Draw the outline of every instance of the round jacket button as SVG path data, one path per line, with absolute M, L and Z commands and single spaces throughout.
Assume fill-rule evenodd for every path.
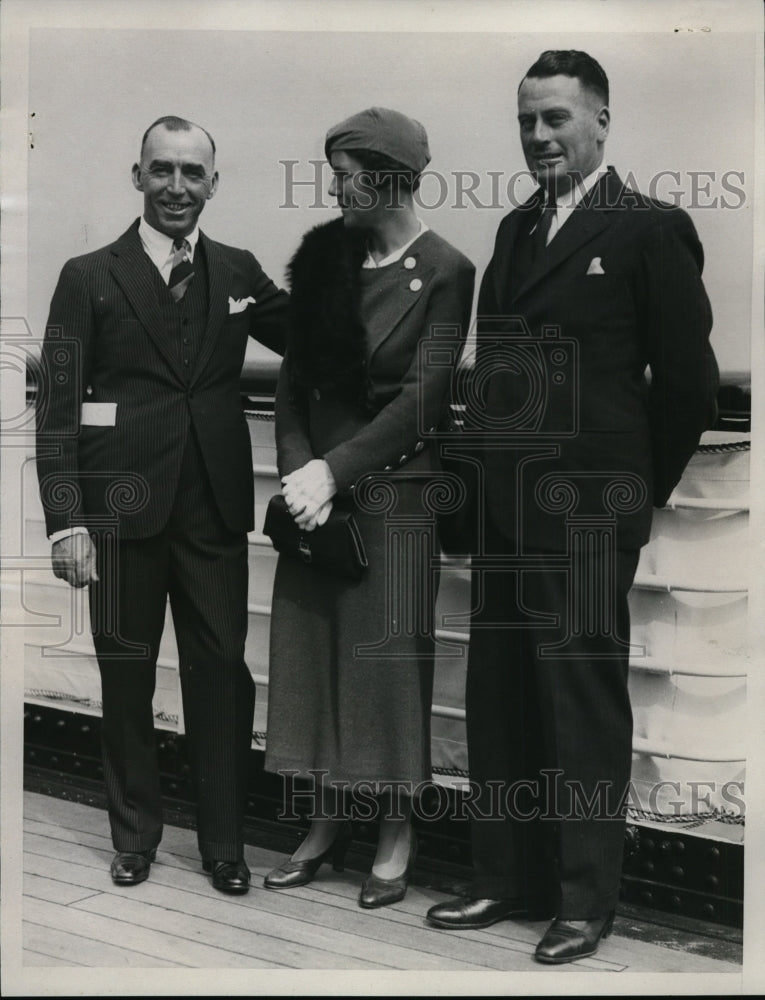
M 405 258 L 404 263 L 404 267 L 407 269 L 414 269 L 416 266 L 416 259 L 410 256 Z
M 410 290 L 415 291 L 419 291 L 422 287 L 422 281 L 418 278 L 414 278 L 409 285 Z

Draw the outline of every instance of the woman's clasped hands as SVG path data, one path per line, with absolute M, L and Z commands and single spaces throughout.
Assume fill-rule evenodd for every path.
M 292 516 L 301 530 L 311 531 L 325 523 L 332 509 L 332 498 L 336 492 L 335 480 L 328 463 L 322 459 L 313 459 L 300 468 L 282 478 L 282 493 Z

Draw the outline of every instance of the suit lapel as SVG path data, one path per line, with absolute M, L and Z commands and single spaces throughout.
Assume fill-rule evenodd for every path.
M 228 298 L 231 285 L 231 267 L 219 245 L 208 238 L 200 231 L 200 240 L 203 244 L 208 270 L 208 315 L 205 333 L 199 349 L 193 375 L 191 380 L 192 384 L 199 378 L 209 360 L 228 314 Z
M 400 268 L 397 278 L 398 295 L 385 296 L 367 327 L 367 351 L 369 360 L 402 321 L 413 306 L 426 291 L 432 277 L 432 271 L 418 267 L 416 271 L 405 269 L 399 265 L 392 265 Z M 412 289 L 412 283 L 417 280 L 421 283 L 418 289 Z
M 511 302 L 515 303 L 541 281 L 548 279 L 573 255 L 605 229 L 611 222 L 610 209 L 616 207 L 624 186 L 610 167 L 608 172 L 582 200 L 549 245 L 547 251 L 533 267 L 517 288 L 511 288 Z
M 429 256 L 427 252 L 427 230 L 412 244 L 399 261 L 388 266 L 396 269 L 397 295 L 386 295 L 380 300 L 380 305 L 367 327 L 367 351 L 369 360 L 401 322 L 414 305 L 426 291 L 433 274 L 433 268 L 428 266 Z M 414 268 L 406 268 L 404 261 L 411 258 L 416 262 Z
M 496 301 L 502 309 L 509 308 L 510 304 L 515 296 L 512 286 L 513 261 L 515 256 L 516 246 L 524 226 L 528 225 L 529 215 L 537 212 L 541 198 L 541 188 L 528 200 L 511 214 L 507 220 L 507 231 L 496 244 L 494 258 L 494 271 L 495 295 Z
M 111 272 L 123 291 L 136 315 L 179 380 L 183 383 L 183 378 L 180 363 L 167 339 L 167 335 L 159 304 L 153 290 L 151 271 L 153 264 L 144 251 L 138 233 L 138 221 L 111 247 L 112 258 L 110 266 Z

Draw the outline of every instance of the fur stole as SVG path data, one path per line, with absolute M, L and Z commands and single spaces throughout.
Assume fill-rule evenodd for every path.
M 336 392 L 367 407 L 370 394 L 365 355 L 365 330 L 359 315 L 360 289 L 358 275 L 367 252 L 365 236 L 361 233 L 347 230 L 341 218 L 318 226 L 307 232 L 288 266 L 287 274 L 290 291 L 289 319 L 287 341 L 290 386 L 293 392 L 298 387 L 315 387 Z

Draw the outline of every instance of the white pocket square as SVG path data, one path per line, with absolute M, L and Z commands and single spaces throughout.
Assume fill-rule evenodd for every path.
M 591 260 L 586 275 L 599 275 L 606 274 L 601 264 L 601 257 L 596 257 Z
M 256 299 L 251 296 L 241 299 L 235 299 L 229 295 L 228 303 L 229 309 L 229 314 L 232 314 L 242 312 L 246 309 L 249 303 L 255 303 Z

